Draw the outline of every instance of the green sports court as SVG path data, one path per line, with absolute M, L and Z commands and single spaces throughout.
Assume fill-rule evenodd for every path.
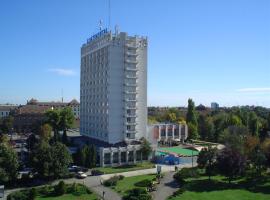
M 194 155 L 192 156 L 196 156 L 200 153 L 198 151 L 194 150 L 187 149 L 177 146 L 175 147 L 165 147 L 159 148 L 157 149 L 157 153 L 161 155 L 173 154 L 177 154 L 179 156 L 186 156 L 186 157 L 190 156 Z

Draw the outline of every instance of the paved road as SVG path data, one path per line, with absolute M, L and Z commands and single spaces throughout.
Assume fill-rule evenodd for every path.
M 83 179 L 79 179 L 73 178 L 63 180 L 67 183 L 80 183 L 85 185 L 101 196 L 103 195 L 103 191 L 105 191 L 105 200 L 121 200 L 121 198 L 118 193 L 117 193 L 109 188 L 105 187 L 101 184 L 103 181 L 108 179 L 116 175 L 122 175 L 126 177 L 136 176 L 141 175 L 149 174 L 153 174 L 157 172 L 156 168 L 150 168 L 152 169 L 148 169 L 133 171 L 125 172 L 113 174 L 109 174 L 98 176 L 88 176 L 87 178 Z M 175 167 L 173 166 L 162 165 L 162 172 L 166 173 L 170 172 L 168 176 L 167 175 L 163 178 L 164 182 L 164 189 L 161 185 L 161 188 L 157 190 L 164 191 L 160 196 L 161 197 L 165 196 L 166 195 L 170 196 L 173 192 L 173 191 L 169 189 L 171 185 L 167 184 L 166 186 L 166 180 L 168 182 L 172 177 L 172 173 L 175 169 Z M 17 189 L 6 190 L 4 199 L 6 199 L 8 194 L 26 188 L 15 188 Z M 185 165 L 178 165 L 178 169 L 185 167 L 192 167 L 190 166 L 192 165 L 189 164 Z M 60 180 L 56 180 L 51 184 L 57 184 Z M 159 198 L 159 195 L 155 194 L 157 196 L 156 198 L 161 200 L 161 198 Z
M 154 200 L 165 200 L 170 196 L 176 191 L 178 190 L 178 185 L 176 181 L 175 181 L 173 177 L 174 173 L 173 172 L 169 172 L 165 174 L 165 175 L 161 180 L 160 184 L 158 184 L 157 189 L 157 190 L 152 193 L 153 197 Z

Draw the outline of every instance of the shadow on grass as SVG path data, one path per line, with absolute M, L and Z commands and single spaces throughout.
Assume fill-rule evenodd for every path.
M 259 177 L 261 178 L 251 179 L 247 179 L 235 182 L 233 182 L 229 183 L 222 180 L 209 180 L 205 179 L 201 180 L 192 180 L 187 182 L 184 186 L 185 189 L 189 191 L 198 192 L 205 192 L 218 191 L 232 189 L 241 189 L 257 193 L 270 194 L 270 181 L 269 177 Z

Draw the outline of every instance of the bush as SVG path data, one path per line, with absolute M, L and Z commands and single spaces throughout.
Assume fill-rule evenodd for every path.
M 23 191 L 19 191 L 12 193 L 8 195 L 7 200 L 28 200 L 28 192 L 24 190 Z
M 145 189 L 141 188 L 135 188 L 131 190 L 129 190 L 127 195 L 123 197 L 123 200 L 151 200 L 152 198 L 152 197 Z
M 173 176 L 176 181 L 181 184 L 185 183 L 185 179 L 188 178 L 198 178 L 199 176 L 199 172 L 197 168 L 182 168 L 182 169 L 174 174 L 174 176 Z
M 109 179 L 105 181 L 104 180 L 104 185 L 108 187 L 115 186 L 116 186 L 116 185 L 118 181 L 123 179 L 125 177 L 123 176 L 119 175 L 121 176 L 114 176 Z
M 148 179 L 147 179 L 140 181 L 136 183 L 135 182 L 135 186 L 140 187 L 151 187 L 152 185 L 152 181 Z
M 31 188 L 29 192 L 28 198 L 30 199 L 28 200 L 34 200 L 37 196 L 37 192 L 36 188 Z
M 66 183 L 65 185 L 64 181 L 60 181 L 56 186 L 55 184 L 54 191 L 55 194 L 60 196 L 61 195 L 65 194 L 67 189 L 66 188 Z
M 45 185 L 44 187 L 40 188 L 39 193 L 45 196 L 47 196 L 51 193 L 52 189 L 52 186 Z

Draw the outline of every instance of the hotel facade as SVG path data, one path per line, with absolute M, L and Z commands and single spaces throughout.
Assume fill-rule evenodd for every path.
M 114 33 L 105 29 L 88 39 L 86 43 L 81 46 L 81 70 L 80 93 L 80 134 L 112 145 L 123 142 L 128 142 L 139 139 L 147 136 L 147 38 L 136 36 L 129 36 L 126 32 Z

